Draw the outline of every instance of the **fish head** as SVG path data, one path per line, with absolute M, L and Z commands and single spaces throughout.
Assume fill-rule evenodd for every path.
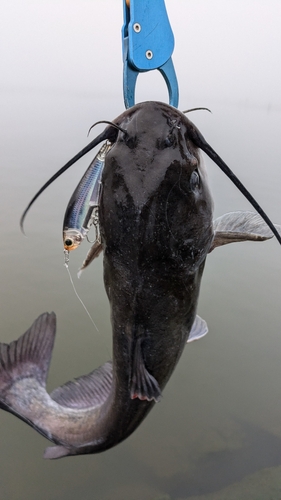
M 174 252 L 185 259 L 189 254 L 193 264 L 198 266 L 207 254 L 213 238 L 212 220 L 213 216 L 213 203 L 207 180 L 206 170 L 198 146 L 194 144 L 189 134 L 189 122 L 185 116 L 175 108 L 161 102 L 145 102 L 128 109 L 113 122 L 120 128 L 113 145 L 106 157 L 102 180 L 103 187 L 100 218 L 104 239 L 107 243 L 120 240 L 120 220 L 125 224 L 124 234 L 128 235 L 130 225 L 133 219 L 132 227 L 140 221 L 140 227 L 145 226 L 142 242 L 145 248 L 152 254 L 154 249 L 158 252 L 157 245 L 153 246 L 152 241 L 158 241 L 163 253 L 164 249 L 163 239 L 166 238 L 165 246 L 170 255 Z
M 194 193 L 196 199 L 203 198 L 208 198 L 208 202 L 212 205 L 208 184 L 206 170 L 201 156 L 199 147 L 194 143 L 190 131 L 192 124 L 183 113 L 167 104 L 153 101 L 148 101 L 137 105 L 127 110 L 114 121 L 121 129 L 116 137 L 115 145 L 119 147 L 118 155 L 121 162 L 123 153 L 125 169 L 131 172 L 144 172 L 143 177 L 147 177 L 149 183 L 153 175 L 160 179 L 164 177 L 169 169 L 175 169 L 175 165 L 180 166 L 184 180 L 184 189 L 190 193 Z M 107 154 L 108 159 L 116 155 L 116 148 Z

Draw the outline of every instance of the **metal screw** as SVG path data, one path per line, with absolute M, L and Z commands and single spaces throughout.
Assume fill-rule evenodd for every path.
M 147 50 L 145 56 L 146 54 L 146 58 L 149 59 L 149 60 L 153 58 L 153 52 L 151 50 Z
M 141 30 L 141 25 L 139 23 L 135 23 L 133 26 L 134 31 L 137 33 L 139 33 Z

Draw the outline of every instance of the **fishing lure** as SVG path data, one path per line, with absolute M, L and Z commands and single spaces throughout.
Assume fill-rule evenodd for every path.
M 108 140 L 103 145 L 83 176 L 72 195 L 68 204 L 65 214 L 63 225 L 63 238 L 64 248 L 67 253 L 72 250 L 76 249 L 87 235 L 92 225 L 94 225 L 96 233 L 95 237 L 95 241 L 99 240 L 98 211 L 99 200 L 101 185 L 101 178 L 106 155 L 110 149 L 112 145 Z

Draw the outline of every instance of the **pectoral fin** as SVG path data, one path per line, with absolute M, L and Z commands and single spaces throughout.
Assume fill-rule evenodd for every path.
M 196 315 L 196 317 L 192 326 L 187 342 L 188 343 L 198 340 L 203 337 L 208 333 L 208 327 L 206 322 L 200 316 Z
M 214 239 L 211 247 L 210 252 L 215 248 L 224 245 L 235 242 L 248 241 L 263 241 L 272 238 L 274 235 L 262 218 L 257 213 L 246 211 L 238 211 L 225 214 L 214 221 Z M 276 230 L 281 234 L 281 225 L 275 225 Z
M 133 367 L 131 379 L 131 390 L 130 388 L 131 399 L 137 399 L 151 401 L 159 402 L 161 395 L 161 391 L 158 383 L 154 377 L 148 372 L 145 366 L 142 353 L 141 346 L 142 339 L 140 337 L 136 342 L 135 350 L 134 354 Z
M 98 240 L 97 239 L 88 252 L 85 259 L 82 264 L 82 265 L 77 274 L 77 275 L 79 279 L 81 275 L 83 270 L 87 267 L 89 266 L 89 265 L 93 260 L 99 256 L 103 248 L 101 242 Z

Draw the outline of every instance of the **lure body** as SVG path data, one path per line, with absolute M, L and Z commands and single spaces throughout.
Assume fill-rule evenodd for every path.
M 96 239 L 98 239 L 98 210 L 100 191 L 102 173 L 106 156 L 111 147 L 111 143 L 107 141 L 101 148 L 88 168 L 77 186 L 70 199 L 65 214 L 63 226 L 63 234 L 64 250 L 69 251 L 76 249 L 87 235 L 92 225 L 96 227 Z

